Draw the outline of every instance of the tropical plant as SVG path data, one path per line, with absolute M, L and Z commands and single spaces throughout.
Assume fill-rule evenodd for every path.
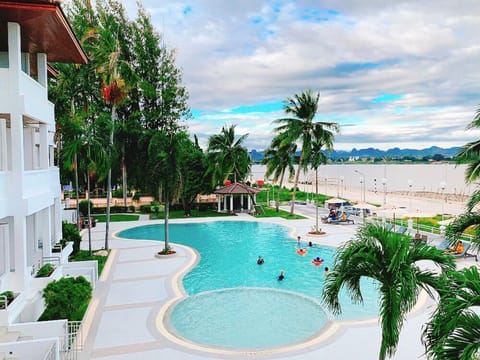
M 312 142 L 316 134 L 321 134 L 323 139 L 333 138 L 332 133 L 340 131 L 337 123 L 331 122 L 315 122 L 314 118 L 317 112 L 320 93 L 314 94 L 310 89 L 299 94 L 295 94 L 292 98 L 288 98 L 284 103 L 284 110 L 287 115 L 292 115 L 295 117 L 278 119 L 274 122 L 280 125 L 274 130 L 278 133 L 281 134 L 283 141 L 287 143 L 292 143 L 301 142 L 301 150 L 298 162 L 298 167 L 294 182 L 294 188 L 291 205 L 291 214 L 293 215 L 294 211 L 295 197 L 298 184 L 300 171 L 307 169 L 307 161 L 310 157 L 312 150 Z
M 43 289 L 42 295 L 45 301 L 46 308 L 39 319 L 41 321 L 67 319 L 71 321 L 81 321 L 86 310 L 89 302 L 92 296 L 92 285 L 82 276 L 77 277 L 65 277 L 50 283 Z
M 212 176 L 212 185 L 215 186 L 222 184 L 228 179 L 234 182 L 243 181 L 250 172 L 251 160 L 247 148 L 243 145 L 249 134 L 242 135 L 235 141 L 235 124 L 229 127 L 223 126 L 220 134 L 211 135 L 208 140 L 207 155 L 209 169 L 208 171 Z
M 165 130 L 160 132 L 155 132 L 152 138 L 148 149 L 149 157 L 149 177 L 151 185 L 158 190 L 159 197 L 163 193 L 165 204 L 165 250 L 169 249 L 169 230 L 168 226 L 169 220 L 169 209 L 171 201 L 178 196 L 180 185 L 180 170 L 179 161 L 181 145 L 183 141 L 188 141 L 188 136 L 185 132 L 173 133 L 167 133 Z
M 38 269 L 38 270 L 36 274 L 36 277 L 48 277 L 54 270 L 53 264 L 47 263 Z
M 379 355 L 380 359 L 393 356 L 396 350 L 405 315 L 415 306 L 421 289 L 425 290 L 429 295 L 433 297 L 433 290 L 438 288 L 439 277 L 435 272 L 420 267 L 419 262 L 423 260 L 429 260 L 439 267 L 443 271 L 456 268 L 452 257 L 446 255 L 440 250 L 421 242 L 412 242 L 409 235 L 405 236 L 398 233 L 389 231 L 381 226 L 372 224 L 366 224 L 357 231 L 355 238 L 347 242 L 339 248 L 332 270 L 326 278 L 323 294 L 323 298 L 328 307 L 336 314 L 341 313 L 341 305 L 339 299 L 340 290 L 344 287 L 348 290 L 353 301 L 359 303 L 363 301 L 360 284 L 361 278 L 370 278 L 375 280 L 378 284 L 380 303 L 379 313 L 382 331 L 382 337 Z
M 281 136 L 277 136 L 272 139 L 271 145 L 265 151 L 262 163 L 266 165 L 265 177 L 268 178 L 273 175 L 273 179 L 275 183 L 280 179 L 279 188 L 277 194 L 277 198 L 275 201 L 276 212 L 279 212 L 279 206 L 285 173 L 287 170 L 291 178 L 295 173 L 293 162 L 293 155 L 296 150 L 296 144 L 282 141 Z
M 74 255 L 79 252 L 80 248 L 80 244 L 82 239 L 78 228 L 73 224 L 68 223 L 64 221 L 62 223 L 62 233 L 63 239 L 65 242 L 69 242 L 69 241 L 73 242 L 73 250 L 71 255 Z
M 318 215 L 318 169 L 321 164 L 325 164 L 327 161 L 327 156 L 323 152 L 324 148 L 329 151 L 333 150 L 333 133 L 329 131 L 325 131 L 323 127 L 317 127 L 313 134 L 314 136 L 311 143 L 312 149 L 308 162 L 315 171 L 315 176 L 316 210 L 316 221 L 315 230 L 316 232 L 320 231 L 318 223 L 319 216 Z
M 83 163 L 82 168 L 86 171 L 87 187 L 88 194 L 90 194 L 90 190 L 91 177 L 96 175 L 100 178 L 105 177 L 105 172 L 109 167 L 109 160 L 107 154 L 109 147 L 108 143 L 105 143 L 105 132 L 108 131 L 108 121 L 106 124 L 101 117 L 94 122 L 83 119 L 79 116 L 73 121 L 77 122 L 78 132 L 77 136 L 69 142 L 64 145 L 63 153 L 66 165 L 71 165 L 72 159 L 79 160 Z M 91 253 L 91 232 L 88 226 L 89 250 Z M 90 211 L 90 202 L 87 202 L 87 212 L 88 220 L 91 216 Z
M 432 359 L 454 359 L 467 360 L 478 358 L 480 347 L 480 318 L 475 310 L 480 304 L 480 276 L 477 267 L 473 266 L 459 271 L 449 271 L 441 277 L 441 290 L 439 303 L 435 312 L 424 330 L 422 340 L 426 347 L 427 353 Z

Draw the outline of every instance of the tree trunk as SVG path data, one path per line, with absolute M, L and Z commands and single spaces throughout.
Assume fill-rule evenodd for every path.
M 164 225 L 165 245 L 165 252 L 168 252 L 169 246 L 169 233 L 168 229 L 169 213 L 169 197 L 167 191 L 165 194 L 165 218 Z
M 316 176 L 315 180 L 316 190 L 315 189 L 316 195 L 315 205 L 316 207 L 316 226 L 315 231 L 319 231 L 318 220 L 318 168 L 316 168 L 315 171 Z
M 280 195 L 282 189 L 284 177 L 285 172 L 283 171 L 282 170 L 282 174 L 280 179 L 279 188 L 277 192 L 276 210 L 276 212 L 279 212 L 279 205 L 281 196 Z
M 127 206 L 127 173 L 125 155 L 125 147 L 123 146 L 122 165 L 122 182 L 123 198 L 123 202 L 125 209 Z
M 76 153 L 74 157 L 75 174 L 75 178 L 76 198 L 76 213 L 77 225 L 77 229 L 80 230 L 80 221 L 79 202 L 79 187 L 78 182 L 79 184 L 78 177 L 78 158 Z
M 104 249 L 108 251 L 109 224 L 110 226 L 110 211 L 111 189 L 111 164 L 108 172 L 107 183 L 107 204 L 106 223 L 105 242 Z M 112 122 L 112 127 L 110 135 L 110 146 L 113 147 L 114 137 L 114 127 L 117 116 L 116 111 L 116 107 L 115 102 L 112 106 L 112 112 L 111 116 Z M 109 152 L 111 154 L 111 148 Z M 111 161 L 111 155 L 109 160 Z
M 304 157 L 303 149 L 300 155 L 298 166 L 298 169 L 295 178 L 294 187 L 292 195 L 291 209 L 290 212 L 291 215 L 294 215 L 294 209 L 296 194 L 297 187 L 299 179 L 299 176 L 303 160 L 303 155 Z
M 90 176 L 88 168 L 87 169 L 87 184 L 88 198 L 87 209 L 88 229 L 88 236 L 89 252 L 90 257 L 92 255 L 92 251 L 91 232 L 91 220 L 90 201 Z

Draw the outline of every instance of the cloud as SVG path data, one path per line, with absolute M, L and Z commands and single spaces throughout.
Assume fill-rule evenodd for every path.
M 319 116 L 345 125 L 335 142 L 335 148 L 370 146 L 384 148 L 395 146 L 424 147 L 434 145 L 444 146 L 461 145 L 479 135 L 474 131 L 465 132 L 465 127 L 472 119 L 479 102 L 478 94 L 480 75 L 477 69 L 480 56 L 477 31 L 480 20 L 480 2 L 473 0 L 457 2 L 442 0 L 406 1 L 324 0 L 320 2 L 308 0 L 231 1 L 197 0 L 192 2 L 165 0 L 143 0 L 158 31 L 164 33 L 167 45 L 177 49 L 177 63 L 183 70 L 185 84 L 190 94 L 190 107 L 195 110 L 195 119 L 189 122 L 190 131 L 205 141 L 209 135 L 219 132 L 223 123 L 238 124 L 237 130 L 249 132 L 248 147 L 260 149 L 267 147 L 273 135 L 271 121 L 284 115 L 277 109 L 259 109 L 261 104 L 278 104 L 294 94 L 307 89 L 321 92 Z M 133 1 L 124 1 L 130 12 Z

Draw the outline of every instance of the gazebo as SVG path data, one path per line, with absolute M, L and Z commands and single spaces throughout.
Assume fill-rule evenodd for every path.
M 232 184 L 222 187 L 213 192 L 219 196 L 217 196 L 218 212 L 229 212 L 238 211 L 243 212 L 245 209 L 249 212 L 254 210 L 254 204 L 256 201 L 256 194 L 262 191 L 258 188 L 254 188 L 245 184 L 236 182 Z M 244 206 L 245 202 L 245 194 L 247 197 L 247 207 Z M 223 200 L 223 210 L 222 207 L 222 198 Z M 252 202 L 252 195 L 254 200 L 252 204 Z M 226 200 L 229 198 L 229 201 Z

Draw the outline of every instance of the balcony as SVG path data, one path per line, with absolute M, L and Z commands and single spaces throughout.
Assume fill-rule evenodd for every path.
M 7 211 L 8 207 L 8 197 L 7 199 L 8 191 L 8 173 L 6 172 L 1 172 L 0 170 L 0 219 L 5 217 L 9 215 Z
M 28 213 L 32 213 L 51 205 L 54 198 L 60 196 L 59 172 L 58 168 L 51 168 L 46 170 L 39 170 L 25 171 L 23 179 L 23 199 L 27 200 Z
M 25 114 L 31 117 L 39 119 L 51 125 L 54 125 L 54 105 L 48 100 L 47 93 L 47 89 L 35 80 L 25 73 L 21 72 L 20 77 L 20 94 L 24 95 L 25 110 Z

